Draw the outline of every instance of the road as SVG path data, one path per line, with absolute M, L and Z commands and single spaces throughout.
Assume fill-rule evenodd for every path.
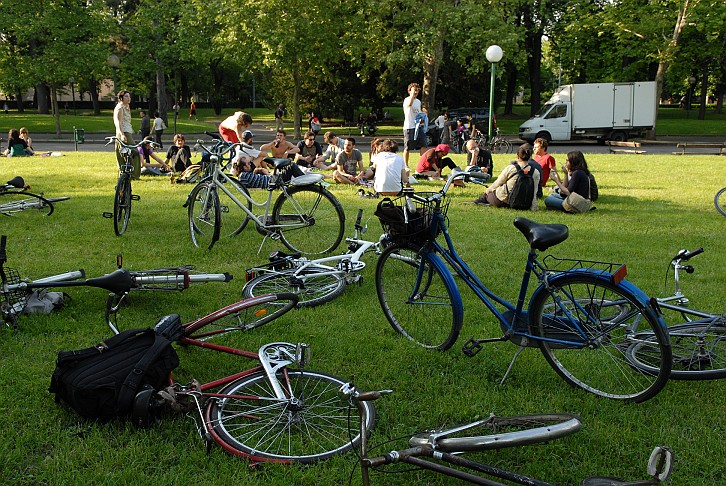
M 642 142 L 642 149 L 649 154 L 670 154 L 676 150 L 676 143 L 683 142 L 724 143 L 724 136 L 669 136 L 661 137 L 657 140 Z M 32 134 L 34 149 L 39 152 L 71 152 L 77 149 L 72 139 L 72 134 L 64 134 L 59 141 L 54 134 L 39 134 Z M 581 142 L 554 142 L 550 144 L 548 152 L 554 154 L 565 154 L 574 150 L 579 150 L 585 153 L 608 153 L 608 147 L 589 141 Z M 93 134 L 86 134 L 85 143 L 76 145 L 78 151 L 113 151 L 113 146 L 105 146 L 104 137 L 113 135 L 110 133 L 95 133 Z M 253 125 L 251 129 L 255 135 L 254 143 L 255 147 L 273 140 L 274 131 L 267 126 L 257 126 Z M 370 137 L 362 137 L 352 134 L 357 142 L 357 147 L 363 152 L 368 152 Z M 207 135 L 199 133 L 185 134 L 188 145 L 193 145 L 196 139 L 210 139 Z M 511 141 L 515 150 L 523 141 L 514 134 L 504 136 Z M 163 140 L 166 148 L 171 145 L 171 135 L 165 135 Z M 320 135 L 318 139 L 325 150 L 325 145 Z M 399 145 L 403 141 L 399 139 Z

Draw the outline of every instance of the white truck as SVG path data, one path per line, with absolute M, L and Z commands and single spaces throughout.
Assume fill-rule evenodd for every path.
M 642 135 L 645 130 L 650 130 L 655 126 L 657 109 L 656 90 L 656 82 L 629 82 L 625 83 L 605 83 L 573 84 L 560 86 L 539 113 L 522 124 L 519 129 L 519 138 L 531 143 L 537 138 L 544 138 L 550 141 L 565 141 L 581 139 L 595 139 L 602 143 L 606 140 L 619 141 L 627 141 L 629 137 Z

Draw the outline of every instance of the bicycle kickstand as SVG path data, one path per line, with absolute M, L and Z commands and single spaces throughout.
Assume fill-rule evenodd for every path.
M 504 385 L 505 382 L 515 363 L 515 362 L 521 353 L 527 346 L 526 342 L 526 338 L 523 338 L 521 343 L 514 355 L 501 381 L 500 380 L 500 385 Z

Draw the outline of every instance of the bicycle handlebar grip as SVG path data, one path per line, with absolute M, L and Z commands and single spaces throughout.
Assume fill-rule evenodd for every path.
M 2 235 L 1 237 L 0 235 L 0 262 L 4 262 L 7 261 L 6 250 L 6 245 L 7 237 L 6 235 Z
M 686 261 L 693 257 L 694 257 L 704 252 L 704 249 L 701 247 L 697 249 L 689 252 L 686 252 L 681 258 L 682 261 Z
M 376 400 L 384 395 L 388 394 L 393 392 L 393 390 L 382 390 L 378 391 L 374 391 L 362 392 L 358 394 L 355 398 L 359 401 L 372 401 Z
M 359 209 L 357 215 L 356 221 L 355 224 L 356 226 L 360 226 L 362 218 L 363 210 L 364 209 Z

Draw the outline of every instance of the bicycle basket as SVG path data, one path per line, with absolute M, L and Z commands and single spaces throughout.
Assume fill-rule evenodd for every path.
M 27 302 L 28 291 L 24 288 L 17 288 L 4 293 L 3 300 L 0 300 L 0 310 L 2 313 L 2 318 L 10 322 L 14 322 L 16 316 L 22 312 Z M 6 280 L 5 284 L 10 285 L 14 285 L 21 282 L 20 275 L 15 269 L 6 267 L 4 270 L 6 276 Z
M 415 204 L 415 212 L 410 211 L 406 206 L 406 199 L 404 195 L 393 199 L 385 198 L 379 203 L 375 213 L 381 223 L 383 229 L 393 241 L 400 243 L 421 243 L 435 239 L 438 234 L 432 234 L 431 228 L 436 201 L 421 201 L 410 199 L 409 203 Z M 446 218 L 450 199 L 447 195 L 440 200 L 440 211 L 443 217 Z M 417 196 L 425 198 L 437 193 L 430 192 L 428 193 L 417 193 Z

